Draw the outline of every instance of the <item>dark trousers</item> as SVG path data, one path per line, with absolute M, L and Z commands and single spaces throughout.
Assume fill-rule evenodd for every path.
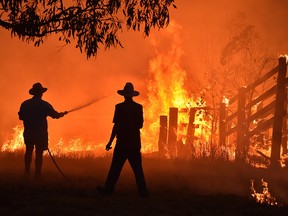
M 143 171 L 142 164 L 142 159 L 140 149 L 120 149 L 116 147 L 114 151 L 111 165 L 106 182 L 105 186 L 106 190 L 111 192 L 115 190 L 114 189 L 115 185 L 119 178 L 122 169 L 127 159 L 128 159 L 134 173 L 135 178 L 139 193 L 141 194 L 145 194 L 147 193 L 147 189 Z
M 43 160 L 43 148 L 36 145 L 36 149 L 35 166 L 35 175 L 36 177 L 41 175 L 41 172 Z M 30 172 L 30 167 L 32 159 L 33 149 L 34 151 L 34 145 L 26 145 L 26 149 L 24 161 L 25 161 L 25 175 L 28 176 L 29 176 Z

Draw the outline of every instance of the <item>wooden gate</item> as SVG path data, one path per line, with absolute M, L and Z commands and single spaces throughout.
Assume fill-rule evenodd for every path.
M 288 84 L 287 71 L 287 56 L 279 57 L 279 65 L 266 74 L 255 82 L 248 86 L 240 88 L 237 95 L 236 95 L 229 100 L 229 106 L 223 102 L 220 107 L 219 134 L 219 144 L 225 146 L 229 144 L 231 137 L 235 138 L 236 145 L 235 158 L 236 161 L 245 162 L 247 161 L 247 155 L 251 139 L 255 138 L 255 136 L 263 136 L 270 131 L 271 143 L 271 153 L 270 157 L 264 154 L 261 155 L 269 159 L 271 167 L 280 167 L 280 154 L 287 154 L 287 88 Z M 259 94 L 257 98 L 253 98 L 256 89 L 266 84 L 270 84 L 269 89 Z

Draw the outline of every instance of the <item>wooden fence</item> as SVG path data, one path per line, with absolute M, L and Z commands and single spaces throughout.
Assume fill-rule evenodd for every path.
M 259 79 L 250 85 L 239 89 L 238 93 L 229 100 L 229 105 L 224 103 L 220 104 L 219 115 L 219 141 L 218 145 L 225 148 L 229 146 L 236 146 L 235 155 L 235 160 L 243 163 L 247 162 L 249 149 L 255 140 L 263 137 L 268 132 L 267 136 L 270 140 L 271 154 L 270 156 L 264 154 L 260 151 L 257 152 L 270 161 L 269 162 L 271 166 L 279 166 L 280 154 L 287 154 L 287 88 L 288 84 L 287 71 L 287 57 L 280 57 L 278 66 L 274 68 Z M 181 157 L 181 153 L 180 149 L 184 147 L 177 136 L 178 124 L 178 115 L 181 111 L 174 107 L 169 108 L 169 115 L 160 116 L 160 128 L 158 145 L 160 157 L 166 157 L 167 154 L 169 158 Z M 192 107 L 189 111 L 189 120 L 187 124 L 186 147 L 184 154 L 192 156 L 193 152 L 193 147 L 195 143 L 195 128 L 198 128 L 194 121 L 199 110 L 205 110 L 214 109 L 207 107 Z M 262 88 L 262 93 L 260 94 L 259 88 Z M 211 131 L 210 137 L 215 135 Z M 256 99 L 255 92 L 258 88 Z
M 287 57 L 279 57 L 279 65 L 252 84 L 248 86 L 240 88 L 237 95 L 236 95 L 229 100 L 229 106 L 223 103 L 220 105 L 219 134 L 219 145 L 226 146 L 229 142 L 229 137 L 233 136 L 236 137 L 236 145 L 235 160 L 245 162 L 247 157 L 250 141 L 253 137 L 259 135 L 268 130 L 272 130 L 271 149 L 271 156 L 265 156 L 270 159 L 270 165 L 277 168 L 280 164 L 280 154 L 287 154 L 287 87 L 288 83 L 287 72 Z M 254 99 L 252 96 L 253 92 L 258 87 L 262 85 L 269 80 L 272 80 L 272 84 L 275 77 L 277 83 Z M 229 109 L 234 106 L 235 110 L 234 112 Z M 255 112 L 255 107 L 257 108 Z

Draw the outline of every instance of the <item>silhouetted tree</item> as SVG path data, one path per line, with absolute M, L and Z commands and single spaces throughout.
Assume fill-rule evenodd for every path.
M 11 36 L 16 36 L 26 42 L 34 42 L 35 47 L 44 42 L 43 38 L 52 34 L 59 34 L 59 40 L 64 42 L 65 44 L 69 44 L 71 39 L 75 39 L 77 43 L 76 47 L 82 52 L 84 50 L 88 58 L 97 54 L 100 44 L 107 48 L 118 45 L 122 46 L 117 34 L 122 31 L 124 26 L 135 31 L 143 31 L 144 35 L 148 36 L 151 28 L 165 28 L 169 23 L 169 10 L 170 6 L 177 7 L 173 4 L 174 0 L 68 0 L 0 0 L 0 25 L 11 32 Z
M 221 51 L 221 55 L 220 62 L 223 67 L 223 75 L 227 84 L 226 86 L 227 90 L 238 90 L 240 87 L 249 85 L 259 79 L 263 73 L 263 72 L 267 72 L 269 68 L 273 65 L 273 58 L 271 57 L 263 44 L 263 42 L 257 32 L 255 27 L 246 23 L 246 14 L 239 12 L 234 19 L 230 19 L 230 29 L 227 30 L 230 31 L 231 37 L 228 42 Z
M 241 87 L 248 86 L 258 80 L 266 73 L 270 70 L 275 67 L 275 60 L 268 51 L 256 30 L 256 27 L 247 23 L 246 20 L 246 15 L 240 12 L 232 19 L 231 19 L 227 30 L 230 31 L 230 37 L 227 43 L 221 51 L 221 55 L 220 62 L 222 66 L 223 82 L 223 89 L 225 89 L 228 94 L 235 95 Z M 246 146 L 240 147 L 241 151 L 238 157 L 242 160 L 249 157 L 249 147 L 253 150 L 262 147 L 267 147 L 262 135 L 264 134 L 260 134 L 246 140 L 241 144 Z M 237 97 L 245 98 L 245 104 L 248 104 L 275 84 L 273 78 L 259 85 L 254 87 L 245 93 L 244 97 L 241 96 Z M 251 115 L 256 113 L 267 101 L 263 100 L 252 107 L 246 106 L 245 109 L 245 115 L 244 119 L 248 120 Z M 246 121 L 244 127 L 248 127 L 243 130 L 246 131 L 250 131 L 257 126 L 258 122 L 260 123 L 264 119 L 260 118 L 255 121 Z M 232 110 L 238 109 L 236 102 L 232 105 L 229 105 L 229 109 Z

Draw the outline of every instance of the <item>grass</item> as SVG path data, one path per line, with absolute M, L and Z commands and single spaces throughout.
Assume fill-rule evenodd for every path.
M 23 179 L 23 154 L 6 154 L 0 156 L 0 215 L 116 215 L 234 215 L 286 215 L 288 209 L 287 205 L 288 197 L 288 177 L 287 169 L 272 171 L 265 169 L 259 169 L 219 160 L 202 159 L 190 161 L 178 160 L 163 160 L 143 157 L 143 166 L 150 193 L 150 197 L 146 199 L 139 197 L 137 191 L 133 174 L 128 163 L 126 163 L 116 187 L 116 192 L 111 196 L 103 196 L 97 193 L 96 186 L 104 183 L 112 158 L 86 158 L 82 159 L 64 158 L 54 158 L 69 180 L 64 179 L 58 171 L 48 156 L 44 157 L 43 170 L 43 177 L 40 182 L 33 179 L 27 180 Z M 252 198 L 250 190 L 250 180 L 255 179 L 255 190 L 261 191 L 260 183 L 262 178 L 269 183 L 268 187 L 271 193 L 282 206 L 272 206 L 256 203 Z

